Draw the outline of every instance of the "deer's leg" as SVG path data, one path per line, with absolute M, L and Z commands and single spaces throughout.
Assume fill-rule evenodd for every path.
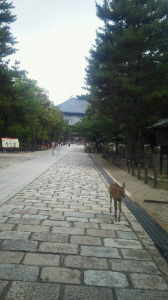
M 121 214 L 121 206 L 122 200 L 120 200 L 119 203 L 119 210 Z
M 119 216 L 118 220 L 120 223 L 121 211 L 121 203 L 122 201 L 120 199 L 119 204 Z
M 115 221 L 117 221 L 117 200 L 114 199 L 114 203 L 115 213 Z
M 110 194 L 110 214 L 112 211 L 112 196 Z
M 118 220 L 120 223 L 121 212 L 119 210 L 119 215 Z

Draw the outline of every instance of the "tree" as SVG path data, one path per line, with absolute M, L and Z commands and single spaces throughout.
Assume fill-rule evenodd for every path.
M 17 50 L 13 48 L 13 47 L 16 42 L 11 33 L 10 32 L 9 24 L 15 21 L 16 20 L 16 16 L 12 15 L 10 11 L 13 8 L 12 3 L 5 0 L 0 0 L 0 118 L 0 132 L 1 136 L 6 136 L 9 118 L 11 118 L 12 115 L 11 104 L 13 92 L 13 79 L 15 75 L 16 77 L 16 70 L 10 69 L 7 62 L 4 59 L 8 56 L 12 54 Z
M 8 0 L 0 0 L 0 63 L 2 63 L 3 59 L 8 56 L 16 52 L 16 49 L 13 48 L 16 43 L 16 39 L 14 38 L 10 32 L 10 29 L 9 24 L 15 21 L 16 20 L 16 16 L 11 14 L 11 12 L 10 10 L 14 8 L 12 4 L 12 2 L 8 2 Z
M 16 20 L 16 16 L 12 15 L 11 10 L 13 7 L 12 2 L 8 2 L 8 0 L 0 0 L 0 137 L 17 137 L 20 141 L 20 146 L 27 147 L 34 149 L 39 144 L 46 141 L 57 140 L 55 141 L 62 139 L 65 131 L 65 123 L 61 112 L 55 108 L 53 103 L 49 99 L 47 91 L 37 86 L 37 81 L 27 78 L 27 72 L 19 69 L 19 62 L 15 62 L 15 66 L 9 67 L 9 61 L 5 60 L 9 55 L 13 54 L 16 50 L 13 46 L 17 43 L 10 32 L 9 24 Z
M 89 116 L 89 112 L 87 112 L 87 114 L 83 119 L 82 121 L 78 123 L 74 126 L 74 130 L 76 131 L 83 137 L 88 141 L 94 142 L 98 140 L 100 140 L 104 142 L 110 141 L 112 135 L 114 131 L 114 125 L 115 127 L 114 120 L 113 120 L 106 117 L 102 117 L 99 112 L 95 112 L 93 115 Z M 119 135 L 119 131 L 118 129 L 118 133 Z
M 54 105 L 49 99 L 47 91 L 37 86 L 37 81 L 29 79 L 25 74 L 21 77 L 16 79 L 14 84 L 15 92 L 15 96 L 13 99 L 12 106 L 14 118 L 13 117 L 12 129 L 16 129 L 19 128 L 20 130 L 17 134 L 22 142 L 23 146 L 26 145 L 33 149 L 42 143 L 46 141 L 50 142 L 54 140 L 57 141 L 62 139 L 64 131 L 64 123 L 62 114 Z
M 129 151 L 129 155 L 133 157 L 138 145 L 143 147 L 146 128 L 154 120 L 164 116 L 167 103 L 168 86 L 167 82 L 168 74 L 168 0 L 145 0 L 141 1 L 135 0 L 116 0 L 110 1 L 104 0 L 103 6 L 97 5 L 97 15 L 104 23 L 104 27 L 97 34 L 96 46 L 90 50 L 90 56 L 88 59 L 88 66 L 86 70 L 86 80 L 91 100 L 102 115 L 115 119 L 116 128 L 122 125 L 123 130 L 126 134 Z

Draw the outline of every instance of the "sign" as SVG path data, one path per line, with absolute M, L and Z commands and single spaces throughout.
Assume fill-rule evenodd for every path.
M 5 148 L 19 148 L 19 140 L 16 138 L 1 138 L 2 142 L 2 147 Z

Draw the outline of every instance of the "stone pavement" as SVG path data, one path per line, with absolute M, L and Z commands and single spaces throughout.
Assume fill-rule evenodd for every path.
M 41 152 L 40 151 L 36 152 L 31 152 L 23 154 L 12 153 L 4 154 L 6 153 L 0 155 L 0 205 L 4 203 L 7 199 L 13 195 L 22 188 L 32 181 L 60 159 L 62 157 L 67 154 L 67 149 L 63 150 L 59 156 L 55 149 L 54 156 L 52 150 Z
M 0 300 L 121 300 L 168 300 L 168 284 L 165 270 L 167 265 L 144 230 L 125 206 L 122 207 L 123 212 L 120 224 L 114 221 L 114 215 L 109 213 L 109 198 L 107 188 L 107 183 L 100 173 L 94 166 L 93 162 L 83 150 L 82 146 L 72 146 L 68 148 L 65 146 L 66 152 L 62 148 L 60 156 L 43 155 L 39 158 L 30 160 L 28 165 L 26 161 L 19 164 L 24 178 L 28 168 L 28 179 L 13 188 L 13 193 L 5 194 L 0 209 Z M 9 188 L 10 178 L 7 187 L 4 183 L 0 186 L 4 191 Z M 39 160 L 39 171 L 35 174 L 38 164 Z M 5 169 L 1 180 L 5 179 Z M 6 170 L 8 174 L 10 166 Z M 30 174 L 30 168 L 34 174 Z

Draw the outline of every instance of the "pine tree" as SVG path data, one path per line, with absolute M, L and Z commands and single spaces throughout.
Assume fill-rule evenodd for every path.
M 7 0 L 0 0 L 0 63 L 6 57 L 16 52 L 16 49 L 13 48 L 16 43 L 16 42 L 15 38 L 11 35 L 9 24 L 15 21 L 16 20 L 16 16 L 11 14 L 11 9 L 14 8 L 12 4 L 12 2 L 8 2 Z
M 92 98 L 97 99 L 96 103 L 97 107 L 102 113 L 115 119 L 118 124 L 125 131 L 130 150 L 131 157 L 136 149 L 139 138 L 139 143 L 143 143 L 145 129 L 153 118 L 160 118 L 165 112 L 165 105 L 167 105 L 168 81 L 167 83 L 168 69 L 168 0 L 115 0 L 111 1 L 105 0 L 103 6 L 97 5 L 97 15 L 104 23 L 104 27 L 97 34 L 96 47 L 91 49 L 88 64 L 86 81 Z

